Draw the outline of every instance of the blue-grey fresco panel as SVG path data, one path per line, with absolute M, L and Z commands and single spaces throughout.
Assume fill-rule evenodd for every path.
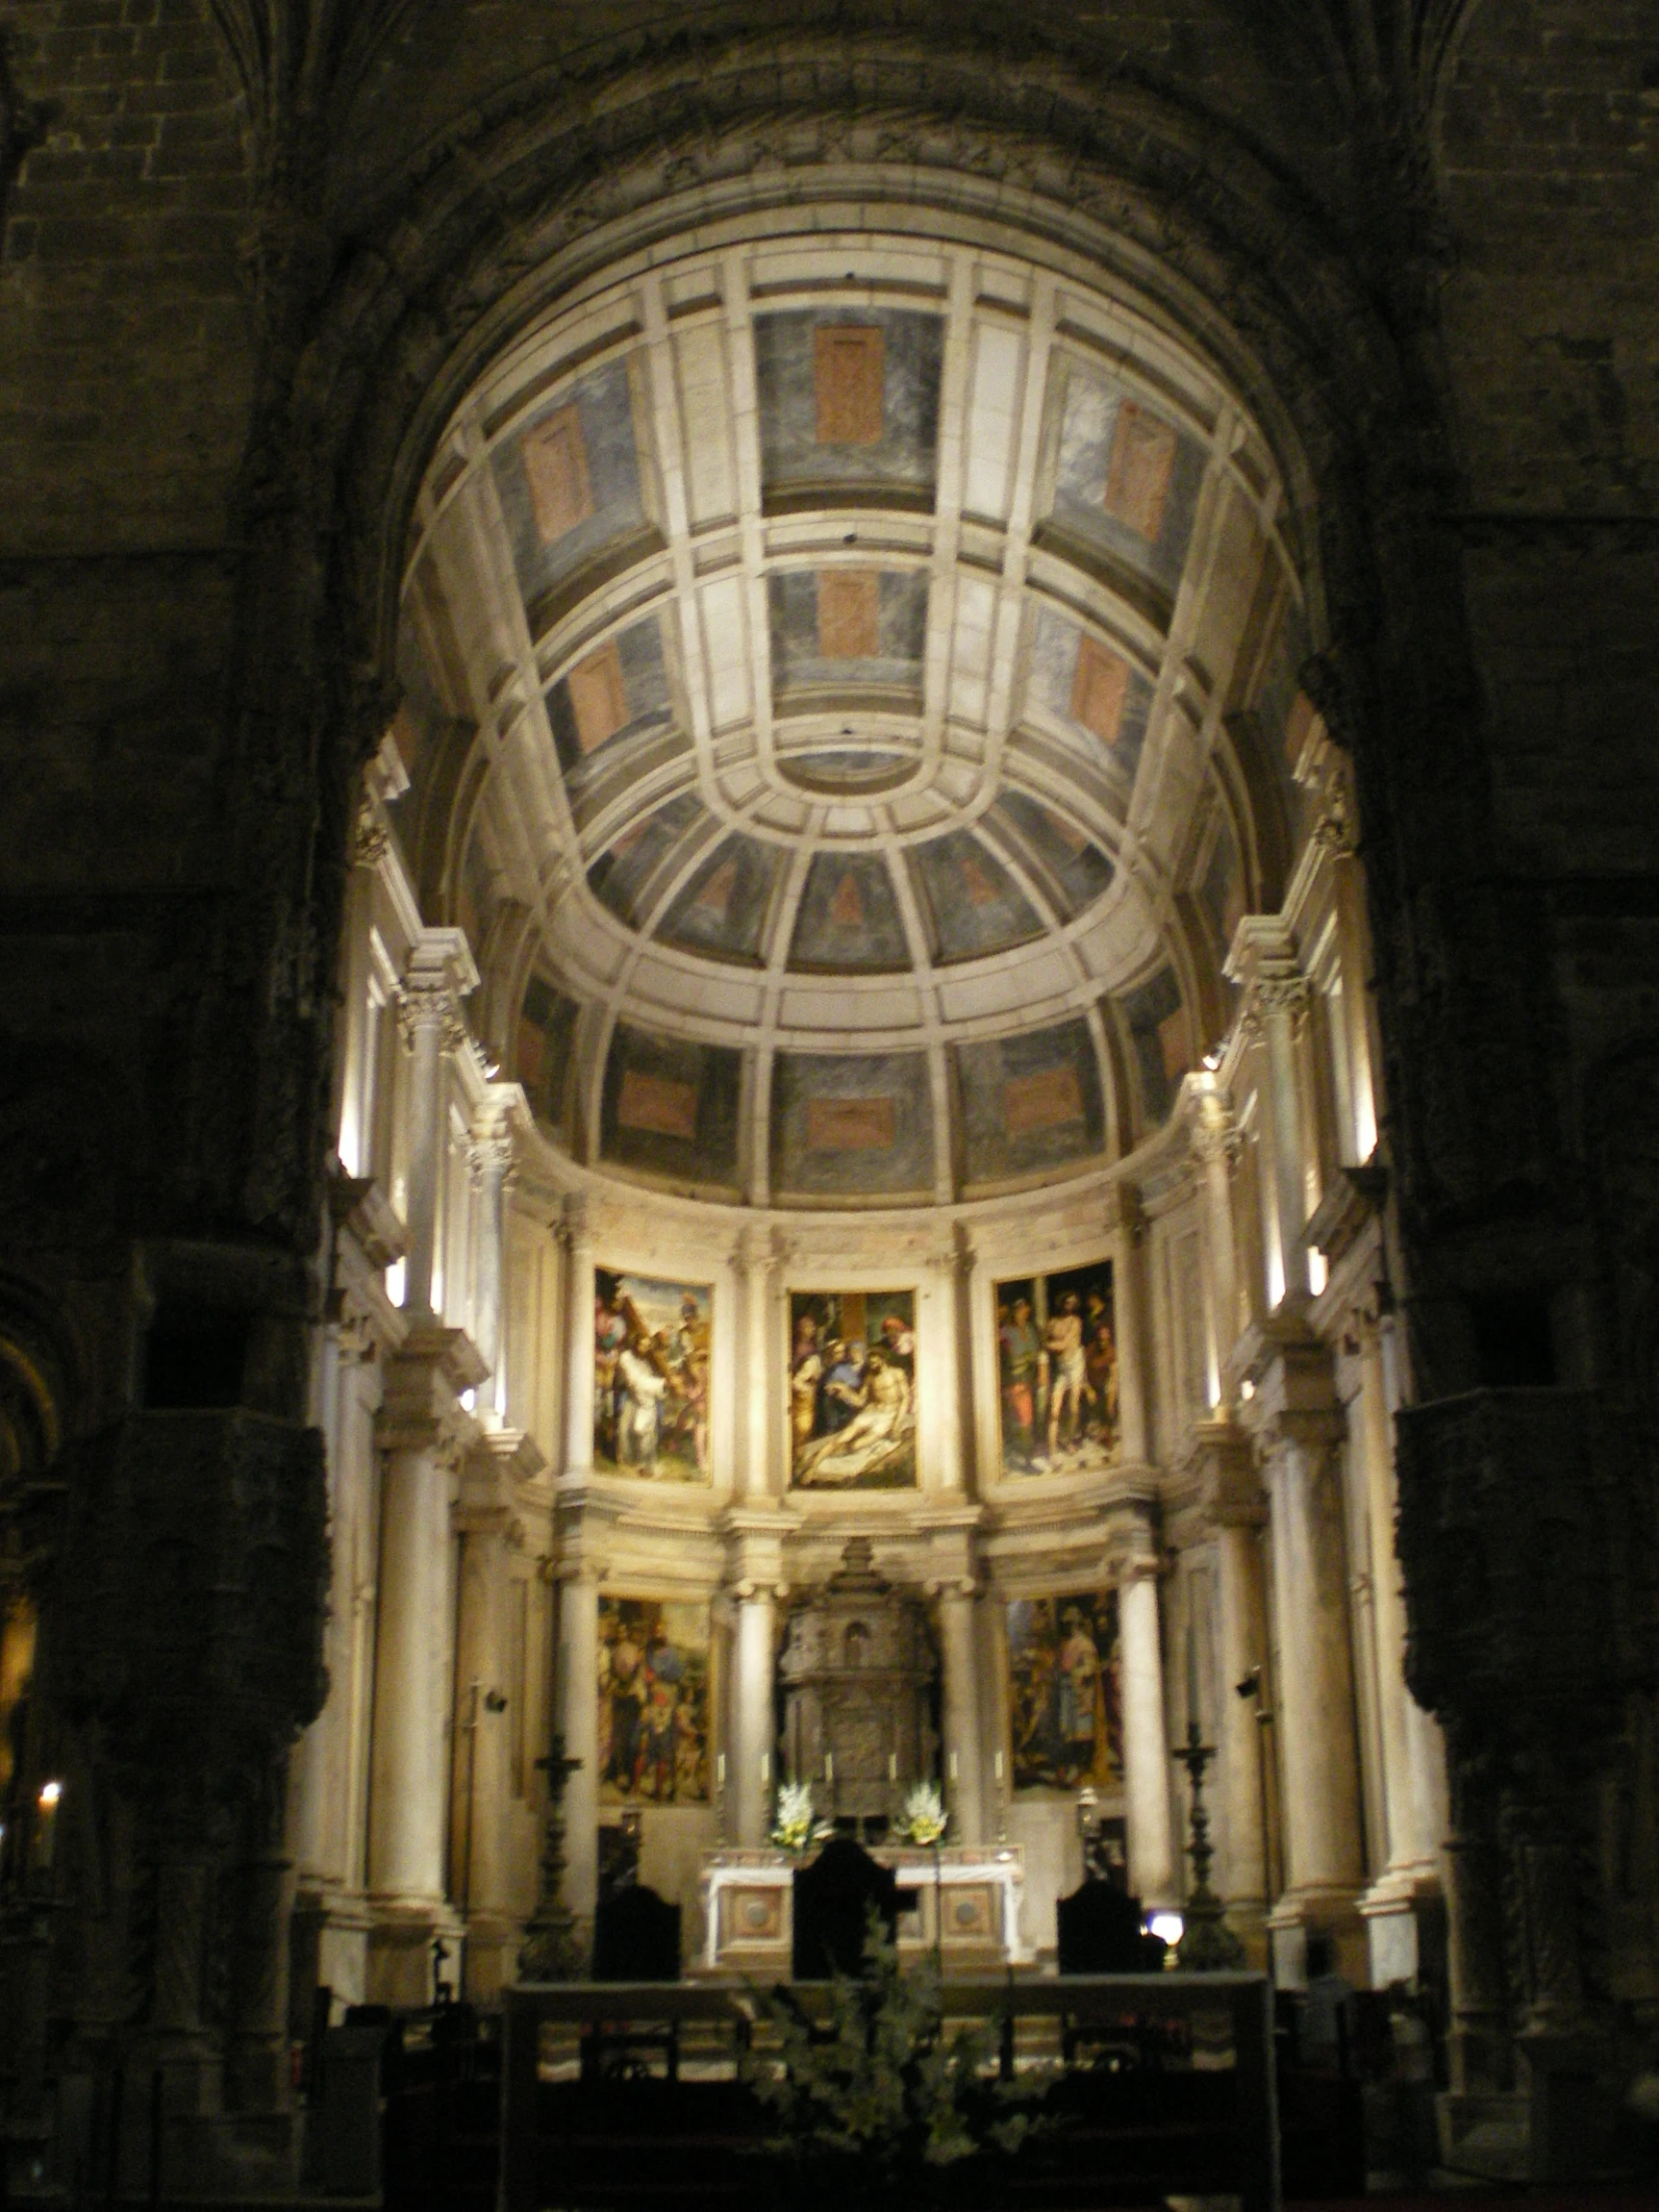
M 1114 866 L 1108 855 L 1056 810 L 1020 791 L 1005 788 L 988 811 L 1000 829 L 1010 835 L 1014 848 L 1036 864 L 1068 919 L 1103 895 L 1113 880 Z
M 580 378 L 494 447 L 490 460 L 526 610 L 548 589 L 613 544 L 636 534 L 646 525 L 629 369 L 625 361 L 614 361 Z M 542 543 L 521 451 L 524 438 L 549 417 L 574 404 L 578 413 L 593 513 L 548 543 Z
M 679 894 L 658 933 L 669 942 L 733 961 L 754 962 L 760 953 L 764 927 L 777 876 L 779 848 L 742 834 L 725 839 Z
M 607 1058 L 601 1117 L 601 1154 L 606 1161 L 688 1186 L 728 1191 L 737 1186 L 738 1138 L 742 1054 L 736 1049 L 662 1037 L 618 1023 Z
M 776 696 L 811 690 L 862 688 L 920 693 L 927 614 L 928 578 L 920 571 L 882 572 L 876 580 L 878 653 L 868 656 L 826 658 L 820 651 L 819 604 L 820 575 L 815 570 L 774 572 L 768 579 L 773 689 Z
M 969 1186 L 994 1184 L 1069 1165 L 1098 1154 L 1104 1141 L 1104 1113 L 1097 1057 L 1087 1023 L 1080 1018 L 1026 1034 L 954 1048 L 964 1147 L 964 1174 Z
M 1117 737 L 1111 744 L 1072 718 L 1073 690 L 1083 635 L 1078 626 L 1047 606 L 1038 607 L 1033 627 L 1029 681 L 1034 697 L 1067 725 L 1091 762 L 1107 764 L 1131 790 L 1145 740 L 1153 692 L 1145 676 L 1131 665 Z
M 762 436 L 763 481 L 766 492 L 813 484 L 843 489 L 891 487 L 931 495 L 935 474 L 943 320 L 936 314 L 884 307 L 761 313 L 754 324 Z M 814 336 L 820 325 L 875 326 L 883 338 L 882 434 L 877 442 L 839 445 L 818 443 Z
M 812 860 L 798 913 L 789 963 L 797 971 L 896 972 L 910 967 L 909 951 L 894 889 L 885 860 L 878 855 L 824 852 Z
M 693 826 L 707 821 L 706 810 L 694 795 L 682 794 L 624 831 L 589 867 L 586 879 L 595 896 L 627 926 L 639 928 L 654 902 L 664 863 Z
M 1041 928 L 1039 918 L 1009 873 L 984 842 L 969 831 L 954 830 L 912 849 L 910 855 L 921 890 L 923 906 L 930 918 L 937 957 L 943 963 L 982 957 L 1038 935 Z
M 933 1166 L 932 1102 L 926 1054 L 919 1052 L 862 1055 L 779 1054 L 774 1066 L 772 1104 L 772 1156 L 775 1196 L 798 1198 L 850 1199 L 862 1196 L 930 1195 Z
M 584 750 L 572 701 L 570 676 L 561 677 L 547 692 L 546 702 L 551 732 L 572 808 L 578 812 L 601 780 L 610 776 L 630 753 L 659 748 L 673 721 L 672 700 L 659 617 L 654 613 L 619 633 L 614 642 L 625 702 L 626 721 L 592 751 Z M 688 740 L 674 750 L 690 749 Z
M 1161 1026 L 1180 1011 L 1182 1003 L 1179 983 L 1172 967 L 1166 964 L 1141 986 L 1123 996 L 1119 1003 L 1132 1041 L 1141 1082 L 1144 1108 L 1150 1125 L 1162 1124 L 1173 1106 L 1178 1080 L 1166 1065 Z
M 1131 394 L 1109 377 L 1073 361 L 1067 369 L 1053 512 L 1069 531 L 1097 545 L 1119 562 L 1150 575 L 1172 597 L 1178 585 L 1190 538 L 1206 461 L 1204 449 L 1185 430 L 1177 433 L 1174 458 L 1157 537 L 1151 540 L 1107 512 L 1106 495 L 1111 453 L 1119 412 Z

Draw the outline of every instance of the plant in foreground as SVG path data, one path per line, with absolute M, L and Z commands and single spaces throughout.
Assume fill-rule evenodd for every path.
M 767 2148 L 794 2158 L 816 2197 L 849 2205 L 925 2199 L 929 2172 L 983 2151 L 1015 2152 L 1040 2123 L 1033 2108 L 1047 2083 L 1042 2078 L 1006 2084 L 995 2077 L 996 2026 L 977 2023 L 946 2032 L 937 1970 L 930 1961 L 905 1970 L 878 1916 L 871 1913 L 858 1976 L 836 1973 L 828 1987 L 828 2010 L 817 2018 L 785 1986 L 757 1997 L 778 2038 L 777 2047 L 752 2061 L 749 2083 L 776 2123 Z

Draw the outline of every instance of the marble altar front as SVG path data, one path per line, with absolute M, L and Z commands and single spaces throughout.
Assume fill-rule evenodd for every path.
M 901 1894 L 908 1892 L 914 1902 L 899 1916 L 898 1936 L 901 1957 L 937 1947 L 945 1969 L 964 1972 L 1033 1964 L 1036 1955 L 1019 1927 L 1025 1875 L 1019 1847 L 1000 1844 L 990 1848 L 945 1847 L 938 1851 L 902 1846 L 875 1846 L 870 1856 L 896 1873 Z M 789 1975 L 792 1961 L 794 1874 L 802 1862 L 781 1849 L 719 1850 L 705 1855 L 700 1883 L 706 1931 L 700 1971 Z

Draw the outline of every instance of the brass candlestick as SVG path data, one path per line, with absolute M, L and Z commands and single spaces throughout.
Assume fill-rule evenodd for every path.
M 1190 1719 L 1186 1746 L 1173 1747 L 1173 1757 L 1187 1769 L 1190 1782 L 1190 1841 L 1187 1848 L 1195 1880 L 1184 1910 L 1184 1932 L 1175 1951 L 1180 1969 L 1199 1971 L 1243 1970 L 1247 1962 L 1243 1942 L 1225 1923 L 1225 1906 L 1209 1887 L 1209 1874 L 1215 1851 L 1209 1837 L 1209 1815 L 1203 1799 L 1203 1777 L 1216 1752 L 1203 1743 L 1196 1712 Z
M 547 1775 L 548 1797 L 539 1874 L 538 1900 L 518 1956 L 518 1974 L 521 1981 L 564 1981 L 582 1979 L 587 1967 L 586 1947 L 579 1936 L 576 1919 L 563 1896 L 565 1859 L 563 1800 L 569 1777 L 583 1762 L 565 1757 L 563 1733 L 553 1734 L 548 1755 L 535 1763 Z

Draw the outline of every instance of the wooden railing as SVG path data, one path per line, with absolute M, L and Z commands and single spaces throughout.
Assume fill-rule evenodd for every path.
M 1175 2039 L 1197 2054 L 1193 2089 L 1215 2088 L 1216 2073 L 1232 2075 L 1230 2098 L 1206 2097 L 1203 2156 L 1186 2144 L 1179 2126 L 1166 2129 L 1158 2177 L 1161 2193 L 1232 2191 L 1245 2212 L 1278 2212 L 1281 2196 L 1270 1990 L 1263 1975 L 1170 1973 L 1134 1975 L 951 1979 L 939 1991 L 946 2020 L 990 2022 L 998 2032 L 1001 2072 L 1012 2075 L 1021 2022 L 1051 2021 L 1050 2042 L 1069 2059 L 1115 2043 L 1132 2055 L 1137 2040 Z M 559 2158 L 544 2121 L 551 2084 L 543 2077 L 543 2033 L 577 2054 L 575 2075 L 558 2090 L 567 2117 L 556 2131 L 566 2142 L 611 2053 L 645 2066 L 657 2053 L 679 2101 L 676 2133 L 695 2135 L 698 2085 L 681 2078 L 680 2054 L 694 2039 L 703 2058 L 724 2051 L 729 2061 L 722 2108 L 728 2115 L 765 2009 L 743 1986 L 707 1983 L 621 1984 L 524 1984 L 505 1991 L 501 2212 L 537 2212 L 550 2201 L 548 2157 Z M 791 1983 L 790 1994 L 807 2013 L 828 2008 L 830 1992 L 823 1983 Z M 1136 2074 L 1110 2076 L 1117 2111 L 1133 2108 Z M 1086 2102 L 1089 2067 L 1068 2065 L 1065 2082 Z M 1217 2126 L 1227 2135 L 1223 2177 L 1215 2171 Z M 1166 2107 L 1173 2084 L 1168 2072 L 1157 2077 Z

